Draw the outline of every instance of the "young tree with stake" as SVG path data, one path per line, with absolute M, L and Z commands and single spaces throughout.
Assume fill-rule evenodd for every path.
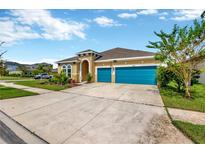
M 191 97 L 190 88 L 190 84 L 193 70 L 205 57 L 205 20 L 201 19 L 200 21 L 195 20 L 193 26 L 187 27 L 189 26 L 181 27 L 175 25 L 172 30 L 171 33 L 165 33 L 164 31 L 160 31 L 160 33 L 154 32 L 156 36 L 158 36 L 160 40 L 156 42 L 149 42 L 149 44 L 147 47 L 151 48 L 158 49 L 158 53 L 156 55 L 156 59 L 162 61 L 160 62 L 164 63 L 168 65 L 166 66 L 173 67 L 176 72 L 182 75 L 182 79 L 184 84 L 185 92 L 185 96 L 189 98 Z

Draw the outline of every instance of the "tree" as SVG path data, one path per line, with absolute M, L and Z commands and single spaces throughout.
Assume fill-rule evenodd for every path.
M 26 66 L 21 64 L 21 65 L 18 66 L 18 70 L 22 72 L 21 75 L 24 76 L 28 73 L 28 68 L 27 70 Z
M 0 76 L 5 75 L 6 71 L 6 67 L 4 63 L 3 56 L 7 51 L 1 51 L 0 49 Z M 4 43 L 6 42 L 0 42 L 0 48 Z
M 189 26 L 181 27 L 175 25 L 172 30 L 171 33 L 165 33 L 165 32 L 161 30 L 160 33 L 154 32 L 156 36 L 160 38 L 160 41 L 154 42 L 150 41 L 148 46 L 147 47 L 151 48 L 158 49 L 158 53 L 156 54 L 155 58 L 166 64 L 170 67 L 176 68 L 177 67 L 179 69 L 174 69 L 178 75 L 179 72 L 181 74 L 185 89 L 185 96 L 189 98 L 191 97 L 190 90 L 191 77 L 194 69 L 205 57 L 205 23 L 204 19 L 199 21 L 195 20 L 193 26 L 187 27 Z
M 42 64 L 38 64 L 37 69 L 39 72 L 40 73 L 44 73 L 45 72 L 44 67 L 44 65 Z
M 205 11 L 201 14 L 201 18 L 204 19 L 205 19 Z
M 50 73 L 53 67 L 52 65 L 44 63 L 40 63 L 42 64 L 38 64 L 37 69 L 39 73 Z

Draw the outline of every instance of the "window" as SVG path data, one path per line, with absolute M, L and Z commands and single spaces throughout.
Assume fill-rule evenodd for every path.
M 72 68 L 70 64 L 66 64 L 68 65 L 64 65 L 62 66 L 63 70 L 63 71 L 66 75 L 67 76 L 71 78 L 71 68 Z
M 70 79 L 71 77 L 71 65 L 67 65 L 67 75 Z

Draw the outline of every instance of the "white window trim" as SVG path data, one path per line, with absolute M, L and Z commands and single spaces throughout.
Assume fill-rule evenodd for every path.
M 160 64 L 156 64 L 152 63 L 154 64 L 140 64 L 126 65 L 113 65 L 113 67 L 136 67 L 149 66 L 160 66 Z
M 68 75 L 68 66 L 70 66 L 71 74 L 71 79 L 72 77 L 72 65 L 70 64 L 63 64 L 62 66 L 62 70 L 64 70 L 63 66 L 64 67 L 65 65 L 66 75 L 67 77 Z

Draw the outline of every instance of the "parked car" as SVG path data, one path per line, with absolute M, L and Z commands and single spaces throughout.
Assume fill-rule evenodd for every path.
M 41 74 L 36 75 L 35 74 L 34 79 L 48 79 L 52 78 L 52 75 L 50 75 L 47 73 L 43 73 Z

